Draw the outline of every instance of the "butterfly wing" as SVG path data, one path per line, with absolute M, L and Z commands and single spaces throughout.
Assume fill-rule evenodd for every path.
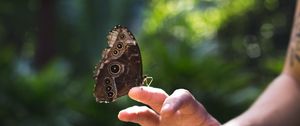
M 96 83 L 94 90 L 94 96 L 96 97 L 96 101 L 101 102 L 111 102 L 120 97 L 126 95 L 131 88 L 137 86 L 142 85 L 143 78 L 142 75 L 142 61 L 140 52 L 139 47 L 134 37 L 130 31 L 125 27 L 119 25 L 114 27 L 114 29 L 110 32 L 108 36 L 107 35 L 109 47 L 103 51 L 102 58 L 101 62 L 96 67 L 94 76 Z

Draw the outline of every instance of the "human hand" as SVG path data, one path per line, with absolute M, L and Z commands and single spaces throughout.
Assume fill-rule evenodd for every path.
M 119 112 L 118 118 L 122 121 L 136 123 L 143 126 L 220 126 L 220 123 L 211 116 L 205 109 L 202 104 L 197 101 L 190 92 L 184 89 L 178 89 L 173 92 L 170 96 L 163 90 L 158 88 L 148 87 L 140 86 L 142 87 L 135 87 L 130 90 L 128 94 L 130 98 L 147 105 L 152 108 L 144 106 L 133 106 L 123 110 Z

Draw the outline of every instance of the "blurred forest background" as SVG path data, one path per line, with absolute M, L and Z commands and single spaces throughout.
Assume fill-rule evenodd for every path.
M 100 60 L 102 51 L 107 45 L 106 36 L 113 26 L 119 24 L 127 26 L 136 37 L 141 49 L 143 61 L 144 73 L 153 77 L 154 81 L 151 86 L 162 88 L 171 94 L 177 88 L 189 89 L 207 108 L 210 113 L 223 123 L 247 109 L 272 79 L 278 75 L 281 71 L 292 25 L 296 0 L 0 0 L 0 116 L 0 126 L 132 126 L 136 124 L 122 122 L 117 119 L 117 115 L 120 110 L 133 105 L 141 105 L 126 96 L 113 103 L 107 104 L 97 104 L 92 94 L 94 83 L 92 76 L 94 66 Z

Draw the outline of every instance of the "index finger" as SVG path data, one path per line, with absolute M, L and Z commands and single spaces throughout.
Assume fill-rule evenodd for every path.
M 162 105 L 165 100 L 168 96 L 168 95 L 164 90 L 157 88 L 141 86 L 139 87 L 134 87 L 130 90 L 128 94 L 130 98 L 131 98 L 137 101 L 145 104 L 150 106 L 152 109 L 158 113 L 160 112 Z

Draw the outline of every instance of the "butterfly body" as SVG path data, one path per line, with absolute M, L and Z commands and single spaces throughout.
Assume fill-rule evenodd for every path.
M 139 47 L 134 37 L 130 31 L 125 27 L 118 25 L 116 25 L 107 37 L 109 47 L 105 49 L 102 54 L 102 59 L 95 69 L 94 78 L 96 82 L 94 90 L 94 94 L 97 102 L 104 102 L 106 103 L 115 101 L 118 98 L 127 94 L 129 90 L 133 87 L 142 85 L 143 81 L 142 70 L 142 61 Z

